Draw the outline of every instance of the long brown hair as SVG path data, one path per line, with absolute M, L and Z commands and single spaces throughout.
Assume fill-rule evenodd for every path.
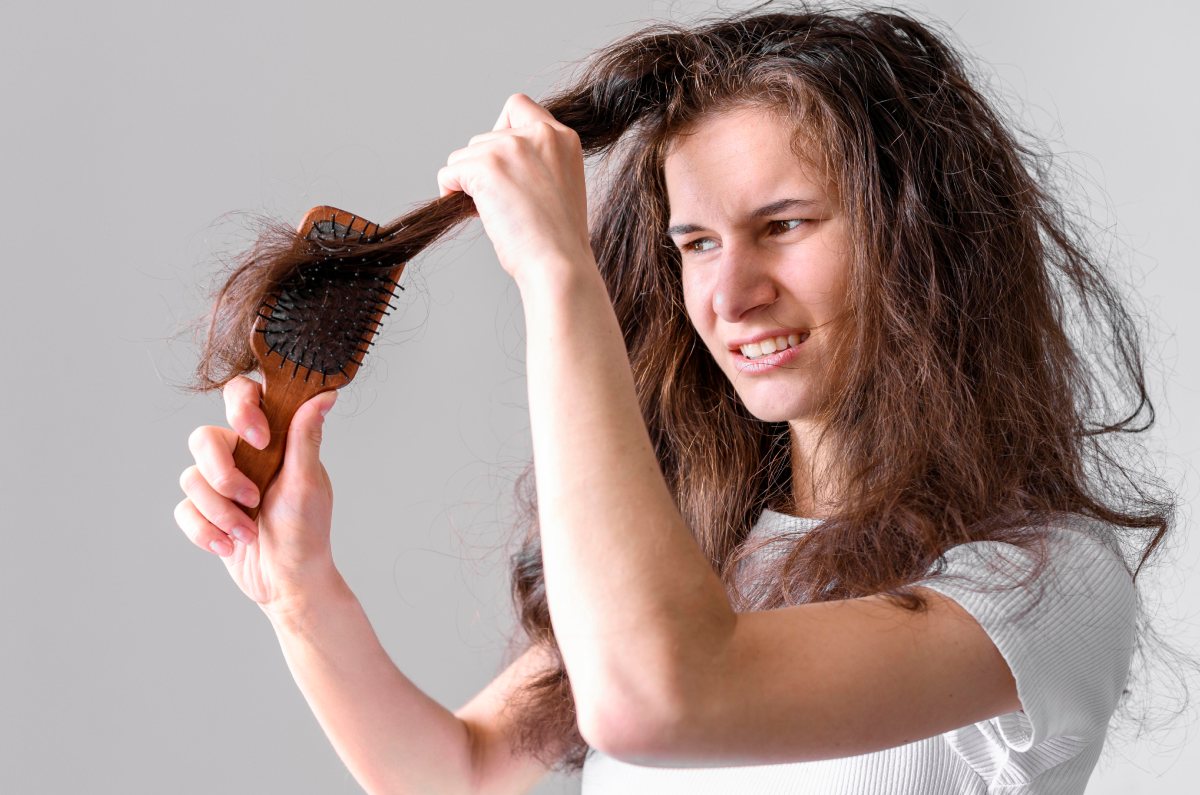
M 965 63 L 942 34 L 904 12 L 800 7 L 784 12 L 759 8 L 688 26 L 658 22 L 595 52 L 569 86 L 541 103 L 579 135 L 586 155 L 604 155 L 604 190 L 592 206 L 591 244 L 624 334 L 640 405 L 668 486 L 696 541 L 742 611 L 884 593 L 909 610 L 925 607 L 919 592 L 905 587 L 930 571 L 947 548 L 966 541 L 997 540 L 1029 548 L 1045 564 L 1044 527 L 1066 513 L 1094 518 L 1125 557 L 1134 579 L 1174 525 L 1175 495 L 1139 468 L 1135 437 L 1155 421 L 1144 380 L 1140 336 L 1118 290 L 1051 189 L 1046 157 L 1019 140 L 970 78 Z M 848 309 L 828 371 L 839 374 L 818 417 L 837 466 L 837 504 L 814 531 L 797 538 L 767 577 L 745 587 L 733 581 L 751 526 L 764 509 L 793 510 L 790 426 L 750 416 L 690 324 L 681 293 L 678 255 L 665 236 L 668 212 L 662 165 L 672 139 L 712 114 L 748 104 L 783 113 L 795 121 L 797 150 L 823 169 L 849 220 L 852 240 Z M 469 198 L 454 195 L 429 203 L 340 254 L 296 252 L 283 228 L 248 256 L 222 292 L 198 375 L 208 388 L 254 365 L 242 344 L 263 288 L 291 270 L 331 256 L 410 258 L 472 212 Z M 531 464 L 518 484 L 525 540 L 513 558 L 512 593 L 527 644 L 543 645 L 557 663 L 513 699 L 517 748 L 565 771 L 579 770 L 589 749 L 578 731 L 569 680 L 555 641 L 546 599 Z M 1139 639 L 1150 630 L 1139 616 Z

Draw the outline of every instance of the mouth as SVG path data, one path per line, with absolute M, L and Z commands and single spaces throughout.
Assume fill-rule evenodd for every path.
M 800 345 L 811 335 L 807 329 L 798 332 L 759 339 L 753 342 L 745 343 L 730 347 L 733 352 L 740 354 L 740 358 L 750 361 L 755 361 Z
M 774 340 L 766 340 L 741 346 L 731 351 L 735 365 L 740 372 L 750 374 L 769 371 L 787 364 L 796 359 L 804 348 L 804 343 L 811 335 L 806 331 L 799 334 L 790 335 L 785 340 L 788 344 L 779 350 L 774 348 Z M 774 349 L 769 352 L 763 352 L 767 349 Z

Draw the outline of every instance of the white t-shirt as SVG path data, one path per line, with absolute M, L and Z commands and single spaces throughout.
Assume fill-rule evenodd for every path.
M 664 768 L 630 765 L 593 749 L 584 763 L 581 795 L 705 795 L 811 793 L 815 795 L 1009 795 L 1082 793 L 1101 752 L 1109 720 L 1123 692 L 1133 652 L 1136 592 L 1124 562 L 1102 541 L 1104 525 L 1074 516 L 1049 532 L 1051 561 L 1032 589 L 978 591 L 978 583 L 995 586 L 1018 581 L 1029 554 L 1014 545 L 992 542 L 970 542 L 946 551 L 944 572 L 919 583 L 954 599 L 981 624 L 1011 668 L 1023 709 L 932 737 L 881 751 L 838 759 L 754 766 L 699 768 Z M 755 525 L 751 538 L 809 531 L 820 521 L 766 511 Z M 1039 590 L 1043 600 L 1018 621 L 1017 617 L 1036 599 Z

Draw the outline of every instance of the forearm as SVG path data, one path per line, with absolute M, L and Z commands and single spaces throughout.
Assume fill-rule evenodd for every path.
M 409 793 L 467 793 L 471 774 L 471 749 L 466 725 L 407 679 L 386 654 L 356 597 L 339 577 L 327 589 L 284 612 L 268 613 L 293 677 L 340 758 L 363 788 L 374 795 Z
M 575 268 L 565 280 L 523 287 L 527 335 L 527 377 L 542 550 L 548 601 L 555 633 L 581 707 L 611 704 L 615 694 L 628 698 L 625 704 L 660 705 L 685 695 L 688 685 L 684 663 L 699 661 L 731 633 L 735 618 L 724 587 L 686 526 L 665 483 L 639 408 L 622 334 L 603 282 L 592 262 L 591 269 Z

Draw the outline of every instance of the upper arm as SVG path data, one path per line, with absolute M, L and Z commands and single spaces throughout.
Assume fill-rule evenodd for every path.
M 472 699 L 453 714 L 467 725 L 472 745 L 472 793 L 479 795 L 508 795 L 528 792 L 548 771 L 548 766 L 527 755 L 514 755 L 511 743 L 511 719 L 504 709 L 511 698 L 526 682 L 551 665 L 551 656 L 539 646 L 533 646 L 525 652 Z
M 666 766 L 726 766 L 786 763 L 858 755 L 914 741 L 1021 708 L 1010 668 L 982 627 L 950 598 L 925 588 L 929 609 L 914 613 L 877 596 L 739 614 L 731 637 L 707 663 L 684 667 L 674 678 L 671 716 L 655 722 L 630 720 L 624 727 L 611 726 L 596 743 L 608 754 L 636 764 Z
M 1033 556 L 1021 547 L 992 541 L 967 542 L 946 551 L 946 569 L 913 584 L 927 600 L 928 610 L 910 612 L 881 595 L 738 614 L 734 627 L 715 649 L 699 659 L 678 661 L 658 687 L 653 719 L 639 719 L 634 709 L 613 710 L 596 745 L 607 753 L 638 764 L 675 766 L 767 764 L 844 757 L 890 748 L 995 718 L 996 736 L 1008 749 L 1022 754 L 1040 743 L 1068 741 L 1077 745 L 1102 736 L 1123 691 L 1135 645 L 1137 594 L 1123 560 L 1088 534 L 1065 529 L 1048 534 L 1050 558 L 1035 580 L 1027 580 Z

